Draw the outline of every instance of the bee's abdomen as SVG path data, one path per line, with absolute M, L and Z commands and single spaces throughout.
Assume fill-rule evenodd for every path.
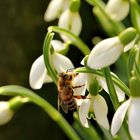
M 72 97 L 71 99 L 67 101 L 68 107 L 69 110 L 73 110 L 77 109 L 77 105 L 75 99 Z

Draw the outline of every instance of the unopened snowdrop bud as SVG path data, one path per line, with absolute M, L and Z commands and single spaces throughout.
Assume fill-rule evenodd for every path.
M 15 111 L 20 108 L 23 104 L 29 102 L 29 98 L 25 97 L 22 97 L 19 96 L 15 97 L 11 99 L 8 101 L 1 101 L 0 104 L 0 125 L 3 125 L 7 123 L 11 120 L 13 116 Z
M 128 15 L 129 11 L 129 0 L 109 0 L 106 6 L 106 10 L 108 14 L 109 14 L 111 18 L 117 21 L 121 21 L 122 20 Z
M 140 6 L 137 1 L 138 0 L 130 0 L 131 6 L 131 19 L 133 20 L 131 20 L 135 28 L 140 32 Z
M 3 101 L 1 102 L 0 103 L 0 125 L 3 125 L 9 122 L 12 118 L 14 114 L 14 111 L 10 108 L 9 103 L 10 102 Z
M 118 59 L 121 54 L 121 53 L 123 50 L 123 45 L 118 37 L 112 37 L 114 38 L 109 38 L 104 40 L 100 42 L 94 47 L 89 55 L 87 62 L 87 66 L 94 69 L 100 69 L 104 67 L 108 66 L 112 64 Z
M 70 3 L 69 9 L 73 12 L 75 12 L 79 11 L 80 6 L 80 2 L 82 1 L 78 0 L 71 0 Z
M 129 28 L 123 31 L 123 32 L 119 34 L 119 36 L 114 37 L 103 40 L 96 45 L 92 50 L 87 61 L 87 66 L 94 69 L 99 69 L 103 68 L 112 64 L 119 58 L 125 47 L 127 45 L 128 48 L 130 48 L 126 50 L 128 50 L 134 46 L 135 45 L 130 42 L 132 41 L 136 38 L 136 30 L 133 28 Z M 131 45 L 132 46 L 128 46 L 129 42 Z
M 58 24 L 59 27 L 69 30 L 69 31 L 78 36 L 80 34 L 82 27 L 82 23 L 81 18 L 78 12 L 73 12 L 68 9 L 69 10 L 67 10 L 60 16 Z M 68 36 L 61 35 L 62 39 L 66 42 L 66 41 L 70 40 L 72 40 L 67 37 Z
M 51 0 L 46 11 L 44 15 L 44 20 L 48 22 L 53 20 L 59 17 L 61 13 L 62 12 L 66 9 L 68 8 L 68 0 Z

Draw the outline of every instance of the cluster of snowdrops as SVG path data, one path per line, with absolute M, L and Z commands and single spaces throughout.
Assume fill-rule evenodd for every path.
M 108 0 L 107 4 L 100 0 L 86 0 L 87 3 L 93 6 L 93 13 L 98 19 L 104 31 L 109 37 L 105 39 L 98 41 L 91 51 L 88 46 L 80 39 L 79 35 L 82 29 L 82 21 L 79 12 L 80 7 L 83 2 L 79 0 L 51 0 L 44 15 L 44 20 L 48 22 L 58 18 L 58 26 L 52 26 L 48 27 L 48 31 L 43 43 L 43 54 L 37 58 L 31 67 L 29 78 L 29 82 L 32 89 L 40 89 L 44 84 L 54 82 L 57 86 L 58 77 L 59 73 L 65 72 L 69 69 L 74 68 L 74 72 L 79 73 L 72 82 L 73 86 L 85 85 L 79 88 L 73 89 L 73 96 L 84 96 L 88 93 L 87 98 L 83 99 L 75 99 L 78 106 L 77 112 L 79 121 L 83 127 L 90 128 L 95 127 L 90 124 L 90 119 L 94 119 L 101 128 L 106 138 L 106 139 L 121 138 L 139 140 L 140 138 L 140 79 L 140 25 L 139 21 L 140 17 L 140 6 L 137 0 Z M 0 101 L 0 124 L 2 125 L 8 122 L 13 116 L 17 108 L 20 108 L 24 103 L 32 102 L 43 108 L 54 121 L 60 126 L 70 139 L 80 139 L 79 135 L 72 128 L 58 111 L 45 100 L 27 88 L 15 85 L 10 85 L 6 86 L 0 87 L 0 95 L 16 96 L 7 101 Z M 110 70 L 110 66 L 114 64 L 124 53 L 127 59 L 128 86 L 119 79 L 117 75 Z M 66 55 L 71 45 L 77 47 L 85 56 L 81 62 L 81 67 L 75 68 L 72 62 Z M 109 96 L 115 111 L 111 124 L 108 122 L 108 107 L 106 101 L 100 92 L 104 90 Z M 132 23 L 131 27 L 125 27 L 122 21 L 127 18 L 128 14 L 130 14 L 130 19 Z M 59 34 L 62 40 L 57 40 L 53 37 L 55 33 Z M 100 139 L 100 136 L 93 136 L 93 138 Z M 97 130 L 94 131 L 98 134 Z

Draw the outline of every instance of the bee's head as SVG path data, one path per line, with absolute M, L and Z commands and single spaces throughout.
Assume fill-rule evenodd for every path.
M 59 78 L 60 76 L 63 80 L 67 81 L 66 80 L 70 81 L 73 80 L 74 77 L 77 76 L 77 73 L 65 72 L 63 72 L 59 74 Z

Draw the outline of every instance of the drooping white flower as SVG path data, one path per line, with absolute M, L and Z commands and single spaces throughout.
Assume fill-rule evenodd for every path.
M 114 115 L 111 126 L 111 131 L 112 135 L 115 135 L 117 133 L 121 126 L 126 115 L 127 112 L 128 118 L 128 126 L 130 134 L 133 139 L 134 140 L 139 140 L 140 138 L 140 108 L 139 110 L 140 102 L 140 97 L 130 97 L 130 99 L 123 103 L 117 110 Z
M 69 4 L 68 5 L 69 1 L 67 0 L 51 0 L 44 15 L 44 20 L 48 22 L 53 20 L 59 17 L 62 12 L 67 9 Z
M 123 50 L 123 45 L 120 40 L 119 37 L 112 37 L 114 38 L 109 38 L 104 40 L 100 42 L 94 47 L 89 55 L 87 62 L 87 66 L 89 66 L 91 68 L 96 69 L 100 69 L 104 67 L 108 66 L 112 64 L 118 59 L 121 54 Z
M 106 102 L 103 97 L 98 94 L 94 96 L 89 94 L 87 98 L 82 100 L 83 101 L 78 102 L 79 108 L 79 117 L 82 125 L 86 127 L 88 127 L 88 113 L 90 112 L 94 113 L 97 123 L 98 123 L 106 129 L 109 129 L 109 125 L 107 117 L 108 109 Z M 75 88 L 73 89 L 74 93 L 74 96 L 82 95 L 84 96 L 87 88 L 87 90 L 89 90 L 89 86 L 91 81 L 93 81 L 89 79 L 91 78 L 92 80 L 93 75 L 91 74 L 79 73 L 74 79 L 72 84 L 73 86 L 74 87 L 80 85 L 84 85 L 79 88 Z
M 110 17 L 111 15 L 111 18 L 117 21 L 121 21 L 122 20 L 128 15 L 129 11 L 129 0 L 109 0 L 106 6 L 106 10 L 109 15 Z
M 31 67 L 29 78 L 29 82 L 31 87 L 34 89 L 40 89 L 42 87 L 43 83 L 48 83 L 52 82 L 52 81 L 51 77 L 47 74 L 47 70 L 45 66 L 43 55 L 40 56 L 40 57 L 35 60 Z M 56 52 L 55 51 L 51 56 L 51 62 L 57 71 L 58 73 L 66 71 L 67 69 L 74 68 L 74 67 L 72 63 L 67 57 L 60 54 Z M 63 49 L 63 46 L 60 45 L 62 45 L 59 41 L 59 44 L 58 41 L 52 41 L 52 45 L 55 50 L 56 51 Z M 58 47 L 57 44 L 58 43 Z
M 66 29 L 78 36 L 80 34 L 82 27 L 82 23 L 81 18 L 78 12 L 73 12 L 68 9 L 69 10 L 67 10 L 60 16 L 58 24 L 59 27 Z M 63 35 L 61 35 L 61 36 L 64 41 L 68 41 L 69 40 L 68 37 L 67 37 Z
M 135 29 L 130 27 L 131 28 L 128 28 L 119 34 L 118 36 L 106 39 L 105 39 L 100 42 L 94 47 L 89 55 L 87 62 L 87 66 L 93 69 L 100 69 L 109 66 L 117 61 L 117 60 L 120 56 L 122 52 L 125 52 L 131 49 L 135 45 L 136 37 L 137 33 Z
M 108 130 L 109 128 L 109 123 L 107 118 L 108 108 L 105 100 L 101 95 L 97 95 L 95 96 L 87 97 L 90 99 L 87 99 L 83 100 L 83 101 L 80 106 L 79 109 L 79 117 L 82 125 L 86 127 L 89 127 L 88 120 L 87 121 L 88 115 L 89 112 L 92 113 L 90 112 L 94 113 L 95 117 L 96 120 L 98 124 L 99 124 L 103 127 Z
M 9 122 L 13 116 L 14 114 L 15 113 L 11 110 L 8 102 L 3 101 L 1 102 L 0 103 L 0 125 L 3 125 Z

